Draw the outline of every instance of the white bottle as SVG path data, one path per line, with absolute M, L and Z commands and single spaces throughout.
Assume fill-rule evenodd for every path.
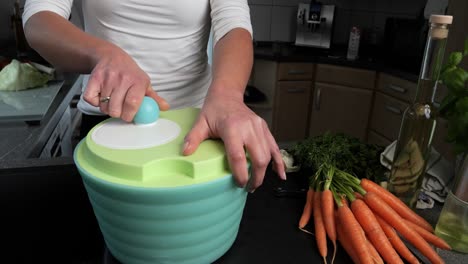
M 350 60 L 354 60 L 358 58 L 359 45 L 360 41 L 360 30 L 356 27 L 352 27 L 350 34 L 348 46 L 347 55 L 347 59 Z

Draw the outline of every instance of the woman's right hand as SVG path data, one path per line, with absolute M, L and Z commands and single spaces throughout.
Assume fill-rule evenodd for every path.
M 110 50 L 99 56 L 96 65 L 92 71 L 86 88 L 83 96 L 85 101 L 94 106 L 100 107 L 102 112 L 112 117 L 118 118 L 131 123 L 142 101 L 144 96 L 152 97 L 158 104 L 162 111 L 169 109 L 169 104 L 153 90 L 149 77 L 126 52 L 117 47 L 112 47 Z M 105 100 L 106 96 L 110 100 Z
M 152 89 L 150 78 L 124 50 L 109 42 L 95 37 L 79 29 L 62 16 L 50 11 L 42 11 L 30 16 L 25 25 L 25 34 L 29 44 L 56 68 L 64 72 L 71 72 L 91 74 L 86 88 L 83 95 L 85 101 L 96 107 L 100 107 L 102 112 L 116 118 L 120 118 L 128 122 L 132 121 L 145 95 L 153 98 L 158 104 L 161 110 L 167 110 L 170 105 Z M 108 102 L 101 100 L 106 97 L 110 97 Z

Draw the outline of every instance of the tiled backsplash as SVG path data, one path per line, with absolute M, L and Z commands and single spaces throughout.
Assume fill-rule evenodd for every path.
M 427 0 L 322 0 L 321 4 L 332 4 L 336 6 L 334 25 L 333 43 L 347 43 L 350 30 L 352 26 L 358 26 L 363 29 L 371 29 L 376 30 L 378 34 L 383 34 L 385 23 L 387 17 L 394 17 L 415 18 L 423 12 Z M 249 0 L 252 22 L 254 30 L 254 39 L 257 41 L 268 41 L 291 42 L 295 42 L 297 7 L 299 3 L 308 3 L 311 1 L 303 0 Z

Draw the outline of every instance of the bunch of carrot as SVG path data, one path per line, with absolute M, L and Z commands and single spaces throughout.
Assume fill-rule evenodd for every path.
M 451 250 L 450 246 L 442 239 L 434 235 L 432 226 L 395 196 L 382 187 L 370 180 L 358 178 L 333 166 L 325 164 L 319 168 L 322 173 L 316 173 L 311 181 L 303 211 L 299 221 L 299 227 L 302 231 L 313 220 L 316 243 L 320 254 L 326 264 L 327 254 L 327 236 L 332 243 L 334 247 L 331 263 L 335 257 L 337 240 L 355 263 L 403 263 L 402 258 L 411 263 L 419 263 L 418 259 L 414 256 L 403 241 L 411 244 L 432 263 L 445 263 L 433 248 L 437 247 L 446 250 Z

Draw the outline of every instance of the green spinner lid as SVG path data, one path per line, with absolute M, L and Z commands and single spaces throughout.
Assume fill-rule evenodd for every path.
M 143 124 L 127 123 L 119 119 L 111 118 L 99 124 L 91 130 L 87 136 L 79 145 L 75 151 L 75 162 L 77 166 L 88 174 L 106 181 L 122 184 L 141 187 L 169 187 L 184 186 L 211 181 L 232 174 L 229 170 L 223 143 L 219 140 L 204 140 L 193 155 L 187 156 L 181 154 L 185 136 L 190 130 L 199 113 L 199 109 L 193 108 L 184 109 L 161 112 L 159 119 L 150 124 Z

